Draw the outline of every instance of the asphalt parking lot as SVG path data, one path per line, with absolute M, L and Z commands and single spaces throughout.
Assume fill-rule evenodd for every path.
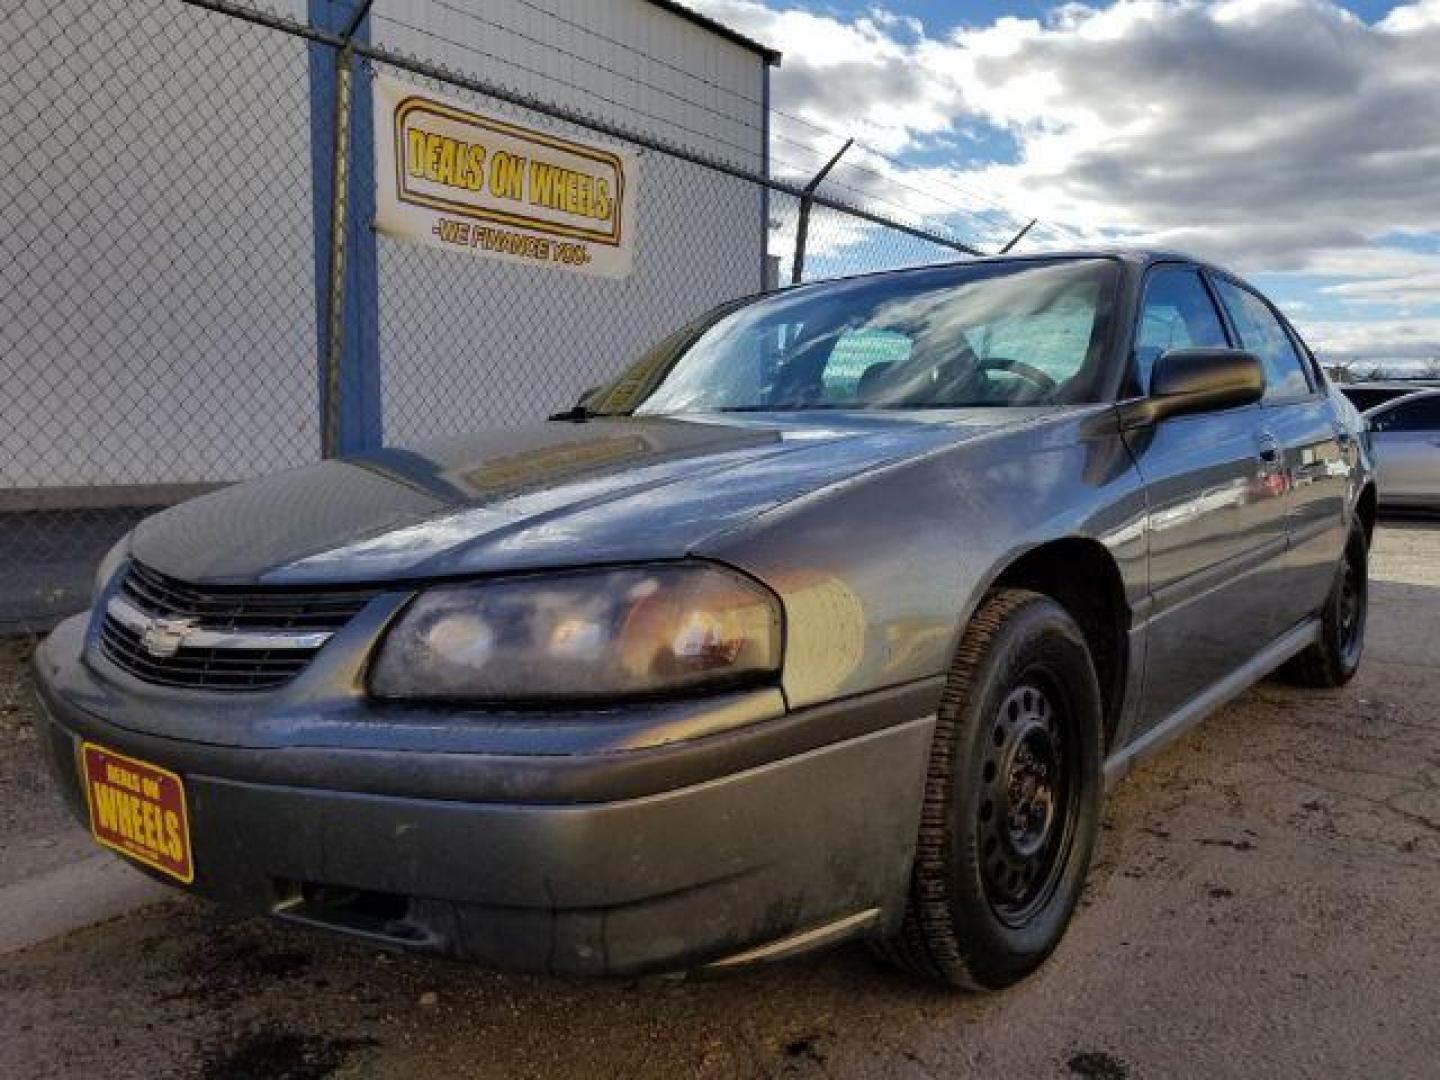
M 1126 781 L 1111 801 L 1099 858 L 1082 908 L 1056 958 L 1032 981 L 1000 996 L 968 997 L 938 992 L 877 968 L 858 947 L 723 977 L 590 983 L 497 975 L 453 964 L 398 957 L 177 899 L 0 958 L 0 1077 L 388 1078 L 617 1076 L 1044 1077 L 1434 1077 L 1440 1009 L 1440 930 L 1435 897 L 1440 894 L 1440 523 L 1395 521 L 1383 525 L 1374 551 L 1369 649 L 1358 680 L 1341 692 L 1300 691 L 1267 681 Z M 24 649 L 0 644 L 0 886 L 75 858 L 89 842 L 60 815 L 36 770 L 35 741 L 17 663 Z

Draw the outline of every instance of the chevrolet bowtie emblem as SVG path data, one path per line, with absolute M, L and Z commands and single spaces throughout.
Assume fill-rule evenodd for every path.
M 140 634 L 140 642 L 145 651 L 155 658 L 167 658 L 175 656 L 183 645 L 186 638 L 198 625 L 198 619 L 183 617 L 173 618 L 157 617 L 146 624 Z

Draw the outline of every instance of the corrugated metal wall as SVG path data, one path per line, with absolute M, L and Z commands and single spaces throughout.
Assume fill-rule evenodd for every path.
M 282 469 L 319 455 L 311 108 L 311 48 L 296 37 L 166 0 L 97 5 L 84 0 L 16 0 L 5 11 L 7 68 L 0 77 L 0 327 L 0 510 L 55 505 L 50 489 L 233 480 Z M 646 153 L 638 188 L 636 273 L 620 283 L 378 241 L 378 307 L 386 441 L 538 417 L 620 366 L 672 325 L 721 300 L 759 288 L 765 231 L 760 189 Z M 763 58 L 646 0 L 377 0 L 370 23 L 373 42 L 757 170 L 763 161 Z M 516 108 L 495 106 L 492 112 L 585 141 L 605 140 Z M 305 0 L 256 5 L 303 22 L 312 12 Z
M 645 0 L 374 0 L 371 41 L 502 84 L 535 100 L 573 109 L 659 137 L 668 143 L 757 169 L 764 150 L 763 62 L 754 51 Z
M 165 0 L 96 4 L 88 0 L 12 0 L 1 19 L 6 60 L 0 82 L 0 354 L 0 509 L 16 489 L 233 479 L 272 471 L 318 457 L 307 46 L 297 39 Z
M 672 158 L 641 151 L 635 225 L 635 272 L 621 281 L 491 261 L 380 239 L 378 257 L 379 328 L 385 441 L 393 443 L 474 427 L 525 423 L 570 405 L 582 390 L 609 377 L 669 330 L 720 301 L 760 289 L 765 238 L 762 190 Z M 375 43 L 482 77 L 541 102 L 557 105 L 759 172 L 764 162 L 764 65 L 758 54 L 643 0 L 506 0 L 464 5 L 434 0 L 377 0 L 370 33 Z M 443 85 L 428 88 L 457 96 L 479 111 L 602 146 L 608 140 L 587 131 Z

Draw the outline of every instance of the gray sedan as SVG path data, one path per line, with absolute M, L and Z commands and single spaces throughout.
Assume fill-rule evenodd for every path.
M 1379 499 L 1382 506 L 1399 509 L 1440 509 L 1440 390 L 1426 390 L 1405 395 L 1368 410 L 1364 415 L 1368 427 L 1379 487 Z
M 1357 412 L 1333 390 L 1290 324 L 1244 281 L 1175 254 L 1094 252 L 979 261 L 814 284 L 729 304 L 695 321 L 550 422 L 333 461 L 212 494 L 148 519 L 103 562 L 93 612 L 62 624 L 36 654 L 48 743 L 62 792 L 96 840 L 178 888 L 377 943 L 535 971 L 607 974 L 746 964 L 858 935 L 903 969 L 955 986 L 996 989 L 1024 977 L 1056 948 L 1086 879 L 1105 792 L 1139 761 L 1270 671 L 1319 688 L 1350 680 L 1364 649 L 1367 553 L 1377 499 Z

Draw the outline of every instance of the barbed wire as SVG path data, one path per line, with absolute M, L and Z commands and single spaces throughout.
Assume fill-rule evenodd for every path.
M 1034 220 L 1033 232 L 1084 241 L 1085 236 L 1083 232 L 1063 222 L 1028 213 L 961 185 L 948 176 L 935 176 L 932 169 L 927 175 L 929 182 L 945 188 L 964 199 L 982 203 L 994 210 L 1004 213 L 1018 222 Z M 771 117 L 795 122 L 831 139 L 838 145 L 850 137 L 824 125 L 771 104 Z M 886 162 L 902 174 L 913 175 L 917 168 L 914 164 L 857 139 L 854 144 L 859 157 L 869 156 Z M 772 124 L 772 138 L 809 149 L 822 159 L 829 156 L 823 151 L 778 132 Z M 863 168 L 877 176 L 888 179 L 890 175 L 873 168 L 851 164 L 850 168 Z

